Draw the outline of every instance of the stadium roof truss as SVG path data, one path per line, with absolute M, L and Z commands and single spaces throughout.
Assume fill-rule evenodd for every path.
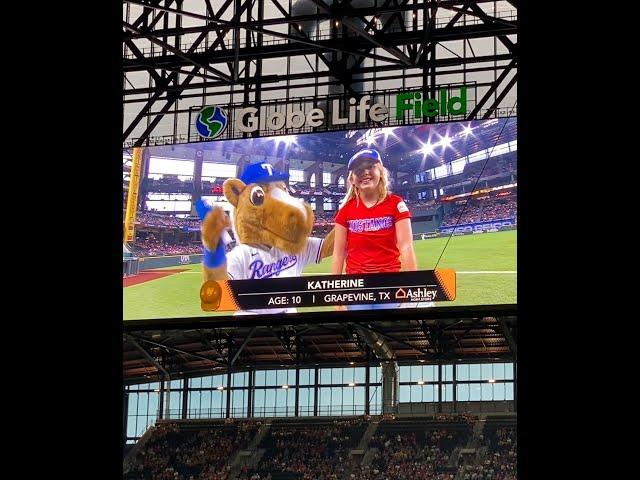
M 384 321 L 368 321 L 287 325 L 268 325 L 264 323 L 231 327 L 205 327 L 201 328 L 129 330 L 124 336 L 123 355 L 124 383 L 146 382 L 151 378 L 165 377 L 178 378 L 186 376 L 219 374 L 231 370 L 247 368 L 275 368 L 299 366 L 322 366 L 375 363 L 383 360 L 363 338 L 363 330 L 375 333 L 390 349 L 393 360 L 400 362 L 439 362 L 491 360 L 515 361 L 516 355 L 517 322 L 514 316 Z
M 241 103 L 247 105 L 259 105 L 268 100 L 278 99 L 285 102 L 298 97 L 314 97 L 342 93 L 353 96 L 388 89 L 414 88 L 433 89 L 438 85 L 474 83 L 476 93 L 468 119 L 497 117 L 502 109 L 515 107 L 517 72 L 517 5 L 516 1 L 466 0 L 283 0 L 123 0 L 123 80 L 124 112 L 123 141 L 138 145 L 177 143 L 186 137 L 191 109 L 205 105 Z

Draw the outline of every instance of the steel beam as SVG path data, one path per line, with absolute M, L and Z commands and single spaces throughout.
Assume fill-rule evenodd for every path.
M 202 360 L 220 365 L 227 366 L 226 364 L 218 360 L 216 360 L 200 355 L 196 353 L 190 352 L 185 351 L 178 348 L 155 342 L 140 337 L 136 337 L 130 336 L 135 340 L 139 342 L 143 342 L 152 345 L 171 351 L 184 355 L 190 356 Z
M 197 61 L 193 58 L 180 50 L 172 46 L 165 42 L 150 36 L 147 40 L 157 45 L 170 52 L 189 63 L 194 65 L 205 71 L 206 71 L 227 81 L 231 81 L 231 77 L 223 72 L 212 67 L 206 65 Z M 139 32 L 139 30 L 123 21 L 123 28 L 129 31 L 135 32 Z
M 253 327 L 249 332 L 247 336 L 239 348 L 234 354 L 234 355 L 229 364 L 230 368 L 234 365 L 236 361 L 239 357 L 241 353 L 247 345 L 249 341 L 255 332 L 257 328 L 258 327 Z
M 491 106 L 483 116 L 483 119 L 491 118 L 490 117 L 498 107 L 500 103 L 507 94 L 512 88 L 515 84 L 517 80 L 517 74 L 512 77 L 512 78 L 495 100 Z
M 342 17 L 341 20 L 342 24 L 358 35 L 397 58 L 402 63 L 407 66 L 411 65 L 411 61 L 407 55 L 406 55 L 396 47 L 389 45 L 385 45 L 377 40 L 371 35 L 365 31 L 352 20 L 348 17 Z M 322 0 L 310 0 L 322 11 L 329 14 L 331 11 L 330 7 Z M 356 13 L 352 9 L 349 13 L 352 15 Z
M 507 324 L 504 318 L 498 317 L 497 321 L 506 339 L 510 349 L 514 356 L 514 358 L 517 358 L 517 344 L 509 326 Z
M 125 336 L 126 340 L 132 344 L 154 367 L 168 379 L 170 378 L 169 372 L 158 362 L 138 343 L 134 337 L 126 333 Z
M 510 62 L 496 79 L 490 88 L 481 99 L 477 102 L 475 106 L 472 110 L 467 117 L 467 119 L 474 119 L 479 111 L 482 109 L 489 99 L 497 89 L 502 82 L 511 71 L 517 65 L 517 61 L 514 57 Z

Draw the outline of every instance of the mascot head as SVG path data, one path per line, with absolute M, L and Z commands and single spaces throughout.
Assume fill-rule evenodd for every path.
M 286 183 L 289 177 L 288 173 L 275 171 L 271 165 L 265 162 L 258 162 L 247 166 L 240 179 L 232 178 L 226 180 L 223 185 L 225 198 L 235 207 L 233 221 L 239 242 L 247 244 L 261 244 L 275 247 L 288 253 L 298 253 L 303 250 L 313 227 L 314 215 L 310 205 L 288 194 Z

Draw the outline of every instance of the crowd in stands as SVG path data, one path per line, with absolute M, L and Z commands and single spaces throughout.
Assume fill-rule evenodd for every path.
M 130 248 L 133 254 L 140 257 L 153 256 L 175 255 L 202 254 L 202 247 L 199 242 L 185 241 L 177 243 L 162 241 L 149 234 L 146 238 L 137 238 L 135 243 L 131 244 Z
M 485 206 L 483 206 L 481 219 L 482 221 L 489 220 L 505 218 L 510 218 L 515 217 L 517 209 L 517 204 L 515 199 L 504 201 L 498 201 Z
M 466 437 L 461 437 L 457 431 L 445 429 L 405 432 L 401 435 L 384 433 L 373 435 L 368 447 L 378 449 L 369 465 L 359 467 L 352 477 L 355 480 L 384 480 L 393 478 L 399 480 L 452 480 L 456 475 L 447 468 L 453 448 L 466 441 Z
M 442 422 L 446 422 L 465 423 L 469 425 L 474 425 L 478 420 L 478 416 L 467 412 L 452 414 L 447 413 L 437 414 L 435 416 L 435 420 Z
M 245 447 L 257 433 L 261 422 L 243 422 L 235 426 L 216 428 L 184 430 L 173 424 L 163 424 L 155 427 L 144 448 L 137 452 L 131 467 L 124 475 L 124 480 L 227 480 L 229 471 L 227 464 L 235 452 Z
M 506 197 L 494 197 L 482 200 L 470 199 L 466 205 L 462 202 L 456 205 L 446 213 L 443 218 L 442 227 L 484 221 L 490 221 L 510 218 L 514 218 L 517 214 L 517 201 L 514 195 Z
M 330 424 L 325 423 L 316 425 L 299 426 L 295 428 L 282 427 L 278 428 L 272 428 L 263 444 L 266 450 L 264 455 L 255 471 L 244 471 L 239 480 L 264 479 L 276 472 L 287 472 L 298 473 L 301 480 L 326 480 L 343 479 L 349 464 L 349 451 L 357 445 L 367 425 L 360 419 L 350 419 L 348 420 L 337 420 Z
M 153 192 L 182 193 L 193 193 L 193 179 L 188 179 L 182 180 L 176 177 L 166 175 L 159 179 L 147 178 L 145 181 L 146 190 Z
M 314 223 L 311 235 L 317 237 L 322 238 L 326 237 L 331 230 L 334 226 L 334 220 L 336 213 L 335 211 L 321 212 L 314 212 Z
M 464 204 L 458 205 L 444 215 L 441 227 L 450 226 L 460 224 L 471 223 L 479 221 L 482 215 L 482 207 L 470 200 L 465 208 Z
M 465 446 L 477 415 L 464 414 L 437 414 L 435 420 L 439 423 L 429 427 L 418 426 L 398 429 L 383 420 L 368 444 L 370 459 L 359 466 L 349 453 L 356 448 L 369 424 L 366 418 L 335 420 L 331 422 L 300 424 L 274 423 L 258 447 L 265 451 L 256 468 L 242 467 L 236 479 L 241 480 L 271 480 L 281 478 L 302 480 L 453 480 L 456 476 L 456 467 L 452 455 L 457 448 Z M 248 446 L 258 433 L 262 422 L 229 420 L 220 425 L 198 427 L 166 423 L 153 427 L 145 445 L 136 450 L 124 473 L 123 480 L 228 480 L 234 455 Z M 517 440 L 515 427 L 498 427 L 490 430 L 481 440 L 487 447 L 487 454 L 476 463 L 460 466 L 457 470 L 457 478 L 463 480 L 517 480 Z M 461 429 L 460 423 L 469 425 Z
M 476 465 L 469 465 L 460 467 L 459 471 L 461 480 L 517 480 L 517 440 L 515 428 L 500 428 L 492 432 L 488 437 L 488 451 L 486 456 L 480 464 Z
M 151 212 L 138 212 L 136 216 L 136 223 L 142 226 L 168 228 L 176 228 L 180 229 L 184 227 L 191 228 L 200 229 L 200 221 L 197 219 L 179 218 L 174 216 L 159 214 Z

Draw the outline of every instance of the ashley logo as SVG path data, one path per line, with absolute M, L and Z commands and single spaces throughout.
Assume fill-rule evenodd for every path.
M 297 265 L 297 255 L 292 256 L 284 256 L 276 262 L 268 264 L 264 264 L 261 260 L 256 260 L 249 265 L 251 272 L 251 279 L 256 279 L 267 278 L 278 275 L 283 271 Z

